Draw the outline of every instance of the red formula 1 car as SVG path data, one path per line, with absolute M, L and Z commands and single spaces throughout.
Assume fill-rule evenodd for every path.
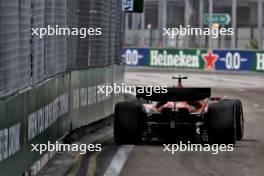
M 114 131 L 114 139 L 117 144 L 136 144 L 143 140 L 150 141 L 154 138 L 165 140 L 186 140 L 215 143 L 235 144 L 236 141 L 243 139 L 244 127 L 244 121 L 242 104 L 240 100 L 236 99 L 226 99 L 219 97 L 211 97 L 211 88 L 184 88 L 182 85 L 182 80 L 188 78 L 179 76 L 172 79 L 178 79 L 178 85 L 175 87 L 167 88 L 166 93 L 157 93 L 153 92 L 151 96 L 144 93 L 137 93 L 137 102 L 122 102 L 117 104 L 115 108 Z

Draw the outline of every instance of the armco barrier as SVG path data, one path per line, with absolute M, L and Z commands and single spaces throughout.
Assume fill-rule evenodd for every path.
M 149 48 L 124 48 L 122 54 L 125 64 L 131 66 L 142 66 L 165 67 L 188 68 L 192 69 L 211 70 L 243 71 L 264 71 L 264 51 L 250 50 L 231 50 L 209 49 L 181 49 L 167 48 L 163 49 Z
M 27 169 L 37 160 L 41 157 L 37 152 L 31 152 L 31 144 L 47 144 L 47 141 L 55 141 L 70 132 L 71 130 L 81 126 L 89 124 L 105 117 L 113 113 L 113 107 L 115 102 L 122 100 L 122 95 L 115 95 L 107 96 L 97 93 L 97 85 L 101 85 L 110 84 L 114 82 L 119 82 L 123 80 L 123 66 L 115 65 L 101 68 L 93 68 L 86 70 L 78 70 L 58 75 L 46 81 L 35 87 L 10 97 L 0 99 L 0 167 L 1 175 L 20 175 Z

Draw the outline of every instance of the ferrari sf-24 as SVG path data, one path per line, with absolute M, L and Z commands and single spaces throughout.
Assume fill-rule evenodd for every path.
M 164 140 L 179 140 L 198 141 L 202 143 L 223 144 L 234 144 L 243 138 L 244 130 L 244 124 L 243 109 L 241 101 L 238 99 L 229 99 L 225 97 L 211 97 L 211 88 L 186 88 L 182 86 L 182 80 L 188 78 L 179 76 L 172 79 L 178 79 L 178 85 L 174 87 L 167 87 L 167 93 L 158 93 L 152 92 L 151 97 L 145 93 L 136 93 L 137 100 L 129 102 L 121 102 L 116 105 L 114 115 L 114 139 L 117 144 L 137 144 L 144 141 L 149 142 L 153 141 L 153 139 Z

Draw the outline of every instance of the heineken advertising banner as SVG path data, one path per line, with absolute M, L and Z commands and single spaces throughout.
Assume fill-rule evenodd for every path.
M 213 70 L 211 71 L 217 70 L 240 71 L 264 71 L 264 51 L 250 50 L 235 50 L 203 49 L 177 49 L 171 48 L 163 49 L 159 49 L 151 48 L 153 49 L 145 48 L 123 48 L 123 58 L 126 65 L 133 66 L 142 66 L 165 67 L 188 68 L 192 69 Z

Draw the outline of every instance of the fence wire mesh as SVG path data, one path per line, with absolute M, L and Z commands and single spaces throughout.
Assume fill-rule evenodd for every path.
M 3 94 L 12 90 L 17 90 L 25 87 L 30 85 L 30 63 L 29 59 L 30 53 L 30 44 L 29 40 L 30 36 L 30 31 L 26 30 L 29 28 L 30 30 L 30 4 L 28 0 L 18 1 L 19 0 L 7 1 L 1 0 L 0 3 L 0 94 Z
M 121 40 L 123 36 L 123 16 L 121 5 L 121 0 L 26 0 L 0 0 L 0 97 L 9 95 L 29 86 L 33 86 L 50 77 L 56 74 L 64 72 L 70 69 L 75 69 L 106 66 L 115 63 L 120 63 L 121 59 Z M 36 35 L 32 35 L 32 28 L 48 28 L 48 26 L 55 28 L 57 27 L 62 28 L 102 28 L 102 35 L 94 36 L 88 36 L 85 38 L 80 38 L 80 36 L 64 35 L 65 36 L 57 35 L 46 36 L 42 38 Z

